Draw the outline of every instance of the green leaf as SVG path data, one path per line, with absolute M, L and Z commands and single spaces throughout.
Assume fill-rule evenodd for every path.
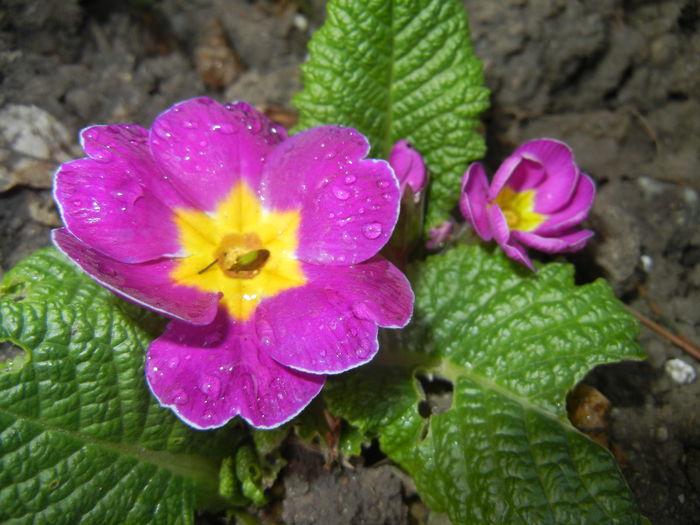
M 0 293 L 0 341 L 9 341 L 26 350 L 30 356 L 19 371 L 0 373 L 0 522 L 68 524 L 81 523 L 120 524 L 185 524 L 192 523 L 194 506 L 223 506 L 227 503 L 217 495 L 219 470 L 223 458 L 233 454 L 246 433 L 235 425 L 212 432 L 199 432 L 181 423 L 169 410 L 159 407 L 145 383 L 143 369 L 146 347 L 164 324 L 160 318 L 123 301 L 98 285 L 51 248 L 37 252 L 6 274 Z
M 597 364 L 643 356 L 635 341 L 638 326 L 602 280 L 580 287 L 573 285 L 573 268 L 567 264 L 547 264 L 534 273 L 522 269 L 499 253 L 477 246 L 459 246 L 412 268 L 416 304 L 413 323 L 405 331 L 386 333 L 379 360 L 371 366 L 333 379 L 324 392 L 329 408 L 368 435 L 378 435 L 383 450 L 412 474 L 423 499 L 436 511 L 447 513 L 454 523 L 641 523 L 633 498 L 609 453 L 572 427 L 566 416 L 565 397 L 570 388 Z M 432 411 L 421 386 L 432 377 L 445 378 L 453 386 L 451 405 L 446 411 Z
M 373 155 L 387 158 L 393 144 L 400 139 L 407 138 L 427 161 L 432 181 L 428 195 L 427 226 L 431 227 L 446 219 L 450 210 L 458 200 L 460 179 L 470 161 L 482 157 L 485 148 L 483 139 L 476 131 L 479 114 L 488 107 L 488 92 L 484 87 L 480 63 L 472 51 L 466 14 L 460 0 L 333 0 L 327 5 L 327 20 L 309 42 L 310 60 L 302 68 L 305 88 L 292 99 L 300 114 L 299 130 L 325 124 L 335 124 L 354 127 L 369 137 Z

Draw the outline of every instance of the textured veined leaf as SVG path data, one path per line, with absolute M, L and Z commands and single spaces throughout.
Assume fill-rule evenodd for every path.
M 143 374 L 144 351 L 163 322 L 155 316 L 125 302 L 94 283 L 53 249 L 45 249 L 24 260 L 5 276 L 0 301 L 0 341 L 10 341 L 30 353 L 22 368 L 0 373 L 0 523 L 101 524 L 192 523 L 195 505 L 224 504 L 217 495 L 220 464 L 224 457 L 232 454 L 244 434 L 235 426 L 212 432 L 199 432 L 184 425 L 170 411 L 159 407 L 148 391 Z
M 482 157 L 485 143 L 476 130 L 479 114 L 488 107 L 488 91 L 484 88 L 480 63 L 472 51 L 466 14 L 459 0 L 331 0 L 328 5 L 326 22 L 314 35 L 309 45 L 310 59 L 302 68 L 305 88 L 292 99 L 300 114 L 299 130 L 323 124 L 335 124 L 354 127 L 369 137 L 374 155 L 387 158 L 392 145 L 399 139 L 408 139 L 426 159 L 431 175 L 426 224 L 432 226 L 447 218 L 448 213 L 458 200 L 460 179 L 470 161 Z
M 635 340 L 638 326 L 603 281 L 575 287 L 570 264 L 547 264 L 534 273 L 519 268 L 499 252 L 476 246 L 460 246 L 414 267 L 416 302 L 413 324 L 403 332 L 386 334 L 382 353 L 370 369 L 332 379 L 324 393 L 332 412 L 346 418 L 367 435 L 378 435 L 383 450 L 411 473 L 424 500 L 436 511 L 447 513 L 453 523 L 643 523 L 632 497 L 610 454 L 573 428 L 566 417 L 565 398 L 569 389 L 597 364 L 643 356 Z M 425 396 L 416 376 L 445 378 L 452 384 L 451 405 L 447 410 L 425 414 Z

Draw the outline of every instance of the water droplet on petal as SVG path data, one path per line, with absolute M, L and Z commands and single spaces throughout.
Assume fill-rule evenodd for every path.
M 389 186 L 389 182 L 385 180 L 380 180 L 375 184 L 380 188 L 386 188 Z
M 362 232 L 364 236 L 368 239 L 375 239 L 379 237 L 382 233 L 382 225 L 376 222 L 365 224 L 362 228 Z
M 113 157 L 112 153 L 108 150 L 104 149 L 97 152 L 92 155 L 92 158 L 98 161 L 99 162 L 109 162 Z
M 364 340 L 360 342 L 360 346 L 359 346 L 355 349 L 355 353 L 357 357 L 362 359 L 367 358 L 370 352 L 370 349 L 366 341 L 365 342 Z
M 172 357 L 168 362 L 168 366 L 170 369 L 174 369 L 175 368 L 179 365 L 180 359 L 177 357 Z
M 173 402 L 177 405 L 182 405 L 186 404 L 189 400 L 189 397 L 185 391 L 181 389 L 178 390 L 174 392 Z
M 186 120 L 183 124 L 184 127 L 190 129 L 196 129 L 199 125 L 200 124 L 196 121 Z
M 162 127 L 155 127 L 154 130 L 156 135 L 161 138 L 161 139 L 166 140 L 170 139 L 172 137 L 172 133 L 164 128 Z
M 220 124 L 216 124 L 211 127 L 212 130 L 219 132 L 223 134 L 230 135 L 237 133 L 238 129 L 232 125 L 228 123 L 222 123 Z
M 352 175 L 348 175 L 344 178 L 344 182 L 349 185 L 354 183 L 356 180 L 356 176 Z
M 202 378 L 199 387 L 202 392 L 210 397 L 218 397 L 221 387 L 221 382 L 217 377 L 205 374 Z
M 202 417 L 205 421 L 209 421 L 213 419 L 214 415 L 214 413 L 210 410 L 206 410 L 208 411 L 205 411 Z
M 350 193 L 346 190 L 339 188 L 334 188 L 333 191 L 333 195 L 334 193 L 335 197 L 341 200 L 346 200 L 350 197 Z

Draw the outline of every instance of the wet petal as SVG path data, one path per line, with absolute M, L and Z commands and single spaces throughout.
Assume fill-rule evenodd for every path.
M 220 427 L 238 414 L 256 428 L 274 428 L 292 419 L 318 394 L 325 380 L 325 376 L 305 374 L 283 366 L 270 359 L 262 349 L 250 323 L 233 323 L 222 308 L 214 322 L 207 326 L 195 326 L 177 321 L 171 322 L 163 335 L 150 344 L 146 366 L 146 378 L 152 391 L 162 406 L 170 408 L 184 421 L 195 428 L 208 429 Z
M 526 245 L 546 253 L 551 253 L 574 252 L 583 248 L 588 240 L 595 234 L 590 230 L 578 230 L 576 231 L 560 234 L 555 237 L 545 237 L 529 232 L 513 232 L 514 238 Z
M 483 240 L 488 241 L 493 238 L 487 211 L 487 201 L 488 181 L 483 167 L 480 163 L 476 162 L 471 164 L 463 176 L 462 183 L 460 203 L 460 209 L 465 218 L 474 228 L 476 232 Z
M 84 150 L 90 157 L 66 163 L 60 166 L 55 175 L 54 196 L 66 227 L 79 239 L 112 258 L 125 262 L 141 262 L 179 253 L 180 248 L 170 206 L 186 206 L 187 202 L 174 191 L 163 177 L 163 173 L 151 157 L 146 140 L 147 131 L 135 125 L 93 126 L 82 131 L 81 138 Z
M 123 263 L 110 258 L 81 242 L 63 227 L 52 231 L 52 239 L 57 248 L 70 258 L 98 283 L 127 299 L 163 314 L 197 324 L 207 324 L 211 322 L 218 308 L 219 294 L 206 293 L 198 291 L 194 288 L 175 285 L 169 277 L 175 266 L 173 259 L 163 259 L 137 264 Z
M 241 102 L 224 106 L 209 98 L 202 97 L 188 100 L 174 106 L 157 117 L 151 129 L 150 142 L 155 159 L 164 166 L 174 187 L 192 199 L 201 210 L 212 211 L 220 200 L 229 194 L 235 183 L 244 180 L 253 191 L 257 190 L 262 166 L 275 145 L 280 143 L 286 136 L 286 132 L 281 126 L 277 126 L 264 115 L 245 103 Z
M 375 255 L 387 242 L 398 218 L 400 197 L 398 181 L 388 163 L 380 160 L 364 159 L 370 148 L 367 140 L 354 129 L 325 126 L 303 132 L 288 139 L 275 150 L 265 167 L 261 185 L 261 192 L 265 206 L 282 211 L 301 208 L 302 219 L 297 257 L 306 262 L 334 265 L 346 265 L 363 261 Z
M 309 279 L 309 284 L 286 292 L 262 302 L 256 312 L 256 329 L 263 344 L 267 345 L 269 355 L 282 364 L 311 373 L 339 373 L 370 361 L 377 352 L 377 324 L 386 327 L 401 327 L 407 323 L 412 312 L 413 296 L 408 280 L 396 268 L 381 257 L 377 257 L 368 262 L 348 267 L 331 267 L 304 265 L 304 271 Z
M 546 221 L 533 232 L 538 235 L 551 235 L 566 231 L 577 225 L 587 218 L 595 196 L 595 185 L 591 178 L 587 175 L 581 174 L 577 187 L 569 202 L 561 209 L 551 214 Z

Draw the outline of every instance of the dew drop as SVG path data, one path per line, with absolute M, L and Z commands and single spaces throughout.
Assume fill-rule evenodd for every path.
M 190 129 L 196 129 L 199 125 L 200 124 L 196 121 L 188 120 L 183 123 L 183 125 L 184 127 Z
M 91 157 L 99 162 L 103 162 L 105 163 L 110 161 L 113 157 L 112 153 L 108 150 L 104 149 L 97 152 Z
M 389 186 L 389 182 L 385 180 L 380 180 L 376 182 L 376 185 L 380 188 L 386 188 Z
M 177 405 L 182 405 L 186 404 L 189 400 L 189 398 L 187 394 L 184 390 L 180 389 L 179 388 L 174 394 L 173 402 Z
M 219 132 L 223 134 L 230 135 L 237 133 L 237 128 L 232 125 L 228 123 L 223 123 L 221 124 L 216 124 L 211 127 L 212 130 Z
M 362 341 L 360 345 L 360 346 L 355 349 L 355 353 L 357 357 L 362 359 L 366 358 L 369 354 L 370 350 L 367 344 L 363 341 Z
M 375 239 L 379 237 L 382 233 L 382 224 L 374 222 L 366 224 L 362 227 L 362 232 L 365 237 L 369 239 Z
M 156 127 L 155 130 L 155 134 L 159 137 L 164 140 L 168 140 L 172 137 L 172 133 L 161 127 Z
M 214 413 L 210 410 L 206 410 L 208 411 L 205 411 L 202 417 L 205 421 L 209 421 L 213 419 L 214 415 Z
M 172 357 L 168 362 L 168 366 L 170 369 L 174 369 L 179 365 L 180 359 L 177 357 Z
M 344 178 L 344 182 L 349 185 L 354 183 L 356 180 L 356 176 L 352 175 L 348 175 Z
M 334 188 L 333 191 L 333 195 L 334 193 L 335 197 L 341 200 L 346 200 L 350 197 L 350 193 L 346 190 L 339 188 Z
M 199 387 L 202 392 L 210 397 L 218 397 L 221 387 L 221 382 L 217 377 L 209 375 L 204 375 L 201 380 Z

